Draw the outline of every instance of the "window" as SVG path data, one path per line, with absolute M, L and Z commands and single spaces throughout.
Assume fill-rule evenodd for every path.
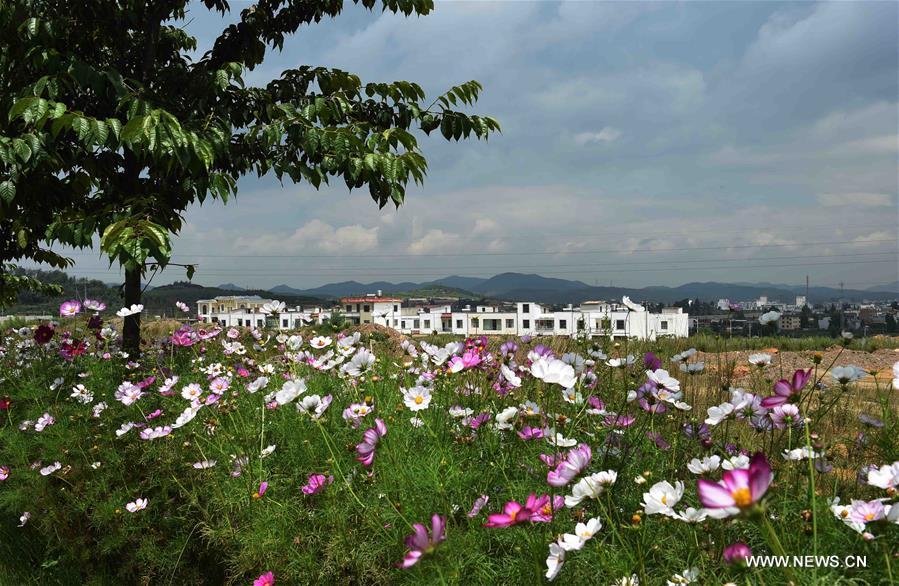
M 219 311 L 222 312 L 224 312 L 224 305 L 220 305 Z
M 242 326 L 243 325 L 242 320 L 243 319 L 237 319 L 237 324 L 238 326 Z
M 660 324 L 660 329 L 663 330 L 667 330 L 668 328 L 668 322 L 666 321 L 661 321 Z
M 393 305 L 393 312 L 399 312 L 399 306 L 397 305 Z
M 352 312 L 352 305 L 348 304 L 346 306 L 346 311 L 348 312 Z
M 413 329 L 419 329 L 420 327 L 420 320 L 418 319 L 414 319 L 413 322 Z
M 363 310 L 365 312 L 369 312 L 370 310 L 370 306 L 368 305 L 364 305 Z
M 621 330 L 625 329 L 625 320 L 616 320 L 616 329 Z
M 398 325 L 398 321 L 397 319 L 393 319 L 393 325 L 396 326 Z
M 264 327 L 265 321 L 262 319 L 258 320 L 257 321 L 257 326 L 260 327 Z M 250 320 L 247 320 L 247 325 L 249 326 L 250 324 Z
M 524 329 L 529 329 L 530 327 L 530 321 L 531 320 L 525 319 L 522 321 L 522 325 Z
M 559 320 L 559 325 L 560 329 L 566 329 L 567 327 L 567 320 Z
M 462 329 L 463 327 L 463 320 L 459 319 L 457 319 L 456 322 L 456 328 L 458 329 Z
M 431 323 L 429 319 L 428 320 L 424 320 L 424 328 L 430 328 L 430 323 Z
M 514 328 L 514 319 L 506 319 L 506 328 Z
M 525 313 L 530 313 L 530 305 L 526 303 L 522 305 L 522 312 Z
M 208 306 L 205 304 L 204 303 L 201 307 L 201 313 L 203 314 L 207 314 L 208 312 Z
M 500 329 L 500 319 L 484 319 L 484 331 L 496 331 Z
M 287 318 L 283 319 L 282 320 L 282 327 L 289 327 L 289 319 Z

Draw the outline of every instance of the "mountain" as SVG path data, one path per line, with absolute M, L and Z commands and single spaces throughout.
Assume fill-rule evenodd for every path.
M 540 275 L 508 272 L 488 278 L 468 277 L 455 275 L 423 283 L 393 283 L 382 281 L 367 283 L 348 281 L 328 284 L 312 289 L 300 290 L 284 285 L 272 288 L 272 294 L 307 295 L 324 298 L 369 294 L 380 290 L 385 294 L 401 295 L 446 287 L 455 290 L 455 296 L 472 298 L 485 297 L 504 300 L 525 300 L 554 304 L 578 303 L 588 300 L 612 300 L 627 295 L 638 301 L 669 303 L 685 299 L 698 299 L 713 302 L 723 298 L 734 300 L 752 300 L 766 295 L 770 301 L 794 302 L 796 295 L 805 294 L 805 285 L 792 285 L 765 283 L 690 282 L 676 287 L 653 286 L 642 288 L 609 287 L 591 286 L 581 281 L 545 277 Z M 882 290 L 870 291 L 824 287 L 809 287 L 809 302 L 860 301 L 890 300 L 897 297 L 896 293 Z
M 226 284 L 221 284 L 216 287 L 219 289 L 231 291 L 245 291 L 245 288 L 235 284 L 231 283 L 224 283 Z
M 890 293 L 899 294 L 899 281 L 894 281 L 894 282 L 881 285 L 877 285 L 869 288 L 865 291 L 878 292 L 886 292 Z

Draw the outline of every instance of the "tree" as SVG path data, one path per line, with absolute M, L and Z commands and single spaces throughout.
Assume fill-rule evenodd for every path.
M 482 88 L 475 80 L 455 86 L 428 104 L 419 84 L 403 81 L 364 84 L 355 74 L 310 65 L 287 70 L 263 87 L 247 86 L 242 75 L 263 63 L 269 50 L 281 50 L 286 37 L 301 27 L 341 13 L 343 0 L 261 0 L 240 12 L 239 21 L 228 26 L 198 60 L 191 59 L 198 42 L 177 25 L 187 16 L 187 0 L 122 1 L 85 0 L 73 3 L 44 0 L 11 0 L 0 5 L 0 30 L 7 41 L 0 55 L 0 111 L 7 114 L 0 125 L 0 263 L 26 258 L 60 267 L 70 262 L 45 246 L 54 242 L 76 247 L 92 247 L 98 235 L 101 250 L 125 269 L 124 305 L 139 303 L 144 274 L 173 264 L 170 237 L 182 228 L 182 214 L 190 204 L 212 198 L 226 201 L 237 193 L 237 179 L 245 175 L 274 173 L 280 180 L 305 181 L 317 188 L 338 177 L 351 189 L 366 187 L 378 206 L 403 204 L 409 180 L 422 184 L 428 167 L 414 133 L 439 130 L 445 139 L 485 138 L 500 127 L 494 118 L 463 113 L 455 108 L 474 104 Z M 383 10 L 425 16 L 433 7 L 432 0 L 382 0 Z M 132 351 L 139 351 L 139 315 L 124 318 L 123 343 Z M 227 14 L 231 8 L 226 0 L 204 0 L 197 8 Z M 0 272 L 0 293 L 22 286 Z M 377 0 L 355 0 L 370 10 Z M 195 267 L 185 265 L 189 279 Z

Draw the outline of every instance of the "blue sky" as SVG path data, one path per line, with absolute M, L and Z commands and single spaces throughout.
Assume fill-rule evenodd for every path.
M 425 280 L 451 274 L 486 276 L 509 270 L 629 286 L 673 285 L 700 280 L 804 283 L 806 273 L 814 283 L 862 287 L 897 280 L 897 206 L 898 4 L 891 2 L 841 2 L 835 3 L 439 2 L 431 16 L 407 18 L 348 6 L 341 17 L 303 29 L 247 79 L 262 84 L 285 68 L 309 64 L 347 69 L 368 81 L 413 80 L 431 95 L 470 78 L 480 80 L 485 90 L 475 111 L 497 117 L 504 131 L 486 143 L 447 143 L 435 135 L 422 141 L 431 168 L 424 188 L 411 188 L 403 208 L 378 210 L 365 192 L 277 183 L 273 178 L 243 178 L 235 202 L 191 208 L 183 235 L 176 239 L 177 262 L 198 262 L 197 283 L 306 287 L 341 280 Z M 198 5 L 192 9 L 187 28 L 206 47 L 226 22 Z M 117 273 L 95 254 L 79 252 L 75 273 L 112 281 Z M 180 279 L 183 274 L 168 270 L 154 284 Z

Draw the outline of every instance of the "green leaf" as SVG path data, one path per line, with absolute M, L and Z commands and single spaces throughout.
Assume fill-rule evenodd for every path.
M 0 198 L 8 204 L 11 204 L 16 194 L 16 188 L 14 183 L 10 180 L 6 180 L 0 183 Z

